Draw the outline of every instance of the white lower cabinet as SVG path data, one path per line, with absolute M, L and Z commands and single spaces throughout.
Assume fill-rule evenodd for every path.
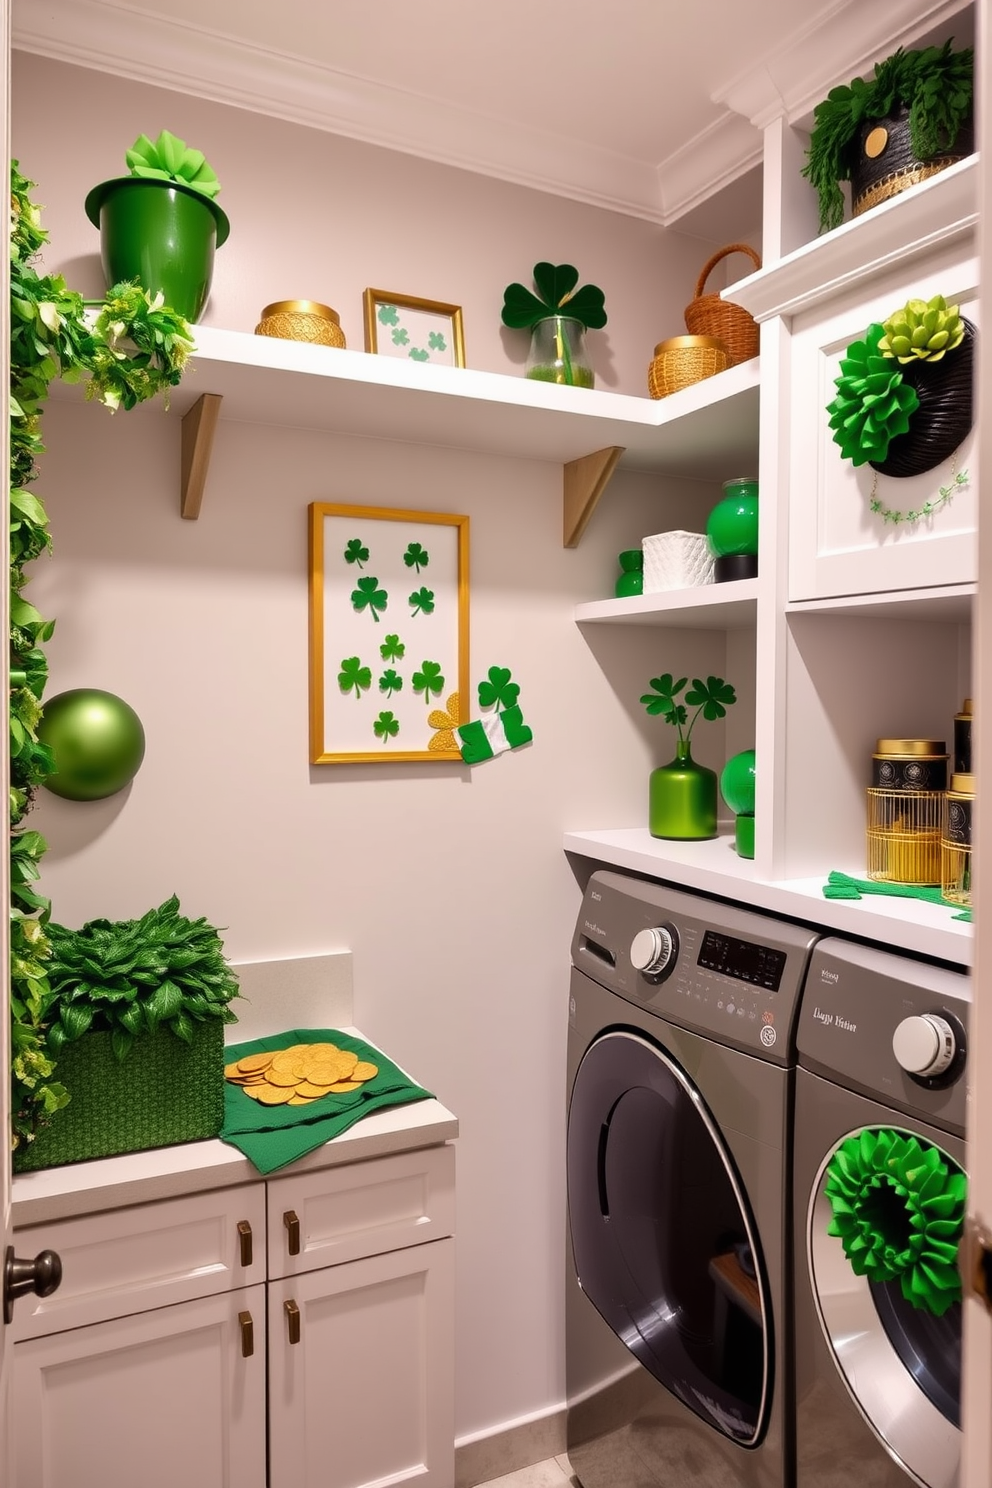
M 20 1228 L 14 1230 L 20 1255 L 50 1247 L 62 1255 L 64 1284 L 49 1300 L 23 1299 L 14 1315 L 13 1417 L 17 1488 L 350 1488 L 371 1484 L 451 1488 L 454 1458 L 454 1150 L 446 1144 L 143 1204 L 132 1204 Z

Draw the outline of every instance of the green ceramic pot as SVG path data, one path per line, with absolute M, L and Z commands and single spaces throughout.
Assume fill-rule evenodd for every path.
M 229 234 L 229 221 L 221 208 L 200 193 L 176 183 L 129 176 L 105 181 L 89 192 L 85 204 L 86 216 L 100 229 L 102 263 L 108 289 L 122 280 L 135 280 L 154 295 L 160 291 L 166 304 L 190 321 L 197 321 L 210 291 L 215 248 L 223 245 Z
M 715 772 L 693 761 L 688 744 L 679 743 L 675 759 L 667 765 L 652 771 L 649 784 L 649 828 L 651 835 L 660 838 L 684 840 L 701 840 L 717 836 L 717 777 Z
M 758 529 L 758 482 L 748 478 L 739 478 L 723 483 L 723 499 L 712 509 L 707 520 L 706 531 L 715 558 L 714 577 L 716 582 L 757 575 Z

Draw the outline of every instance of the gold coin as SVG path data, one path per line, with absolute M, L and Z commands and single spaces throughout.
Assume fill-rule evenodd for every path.
M 254 1100 L 259 1100 L 259 1089 L 256 1087 L 246 1086 L 242 1086 L 243 1093 L 250 1098 Z
M 310 1104 L 314 1102 L 314 1098 L 297 1093 L 292 1096 L 286 1104 L 292 1106 L 300 1106 Z
M 349 1076 L 356 1066 L 358 1062 L 358 1056 L 352 1051 L 341 1050 L 339 1056 L 339 1062 L 345 1065 Z
M 367 1061 L 359 1061 L 355 1066 L 351 1073 L 351 1079 L 359 1081 L 368 1081 L 375 1077 L 378 1073 L 378 1067 L 372 1063 Z
M 273 1055 L 269 1051 L 246 1056 L 237 1061 L 237 1069 L 243 1073 L 262 1071 L 273 1061 Z
M 294 1068 L 299 1056 L 298 1051 L 288 1050 L 284 1050 L 278 1052 L 273 1058 L 269 1067 L 271 1069 L 288 1071 Z
M 315 1084 L 309 1081 L 301 1081 L 296 1088 L 296 1094 L 312 1099 L 316 1099 L 325 1095 L 330 1088 L 330 1084 L 326 1085 Z
M 358 1081 L 342 1080 L 330 1086 L 329 1088 L 331 1092 L 338 1093 L 350 1092 L 359 1089 L 362 1082 Z
M 295 1093 L 295 1089 L 291 1088 L 266 1084 L 251 1092 L 254 1098 L 264 1105 L 276 1105 L 287 1104 Z
M 272 1086 L 279 1087 L 295 1087 L 299 1078 L 292 1070 L 271 1067 L 264 1073 L 265 1081 Z

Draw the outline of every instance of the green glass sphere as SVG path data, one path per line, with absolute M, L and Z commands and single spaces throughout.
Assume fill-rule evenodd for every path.
M 112 693 L 90 688 L 79 688 L 64 692 L 45 702 L 43 716 L 38 728 L 38 738 L 53 751 L 55 771 L 45 782 L 46 788 L 64 799 L 83 801 L 103 799 L 120 791 L 132 780 L 142 762 L 145 746 L 144 730 L 137 714 L 127 703 Z
M 720 776 L 720 786 L 721 792 L 730 810 L 736 815 L 753 815 L 755 807 L 755 751 L 751 749 L 740 752 L 727 761 Z
M 756 481 L 739 480 L 725 483 L 723 499 L 712 509 L 707 520 L 706 529 L 713 553 L 718 557 L 737 555 L 756 555 L 758 550 L 758 486 Z

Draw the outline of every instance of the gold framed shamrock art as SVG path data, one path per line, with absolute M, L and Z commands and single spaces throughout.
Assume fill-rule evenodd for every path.
M 315 502 L 310 505 L 310 761 L 315 764 L 462 760 L 454 728 L 467 720 L 469 681 L 469 607 L 468 562 L 469 520 L 467 516 Z
M 464 331 L 461 306 L 368 288 L 363 295 L 366 352 L 436 365 L 465 367 Z

